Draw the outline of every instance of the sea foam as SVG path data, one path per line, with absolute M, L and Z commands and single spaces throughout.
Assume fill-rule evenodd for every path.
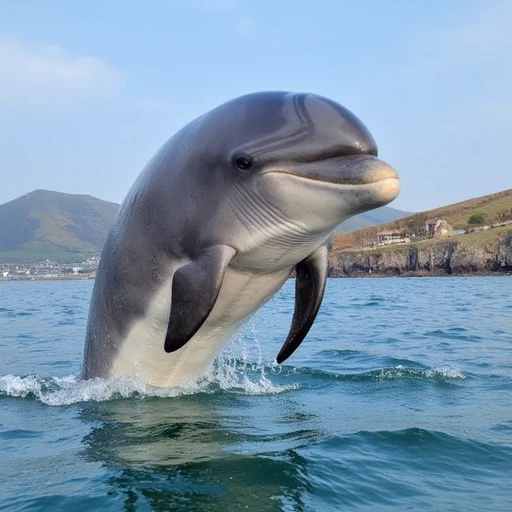
M 0 396 L 36 399 L 45 404 L 53 406 L 63 406 L 81 402 L 110 400 L 134 397 L 146 398 L 151 397 L 168 398 L 199 393 L 214 393 L 220 391 L 250 395 L 267 395 L 285 392 L 294 389 L 295 385 L 279 385 L 271 380 L 270 375 L 280 372 L 275 367 L 256 364 L 248 364 L 242 360 L 225 358 L 217 362 L 206 376 L 199 381 L 174 388 L 159 388 L 145 384 L 141 379 L 134 377 L 121 377 L 109 379 L 96 378 L 83 381 L 77 374 L 63 377 L 45 377 L 34 375 L 21 376 L 11 375 L 0 376 Z

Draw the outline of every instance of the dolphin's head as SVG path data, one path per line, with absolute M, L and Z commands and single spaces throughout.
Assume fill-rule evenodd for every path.
M 264 92 L 243 96 L 218 107 L 198 120 L 199 124 L 192 127 L 196 136 L 199 129 L 204 146 L 201 162 L 209 161 L 208 172 L 209 186 L 223 186 L 223 193 L 215 196 L 223 198 L 220 217 L 215 215 L 215 205 L 212 205 L 212 218 L 217 230 L 228 222 L 238 222 L 238 229 L 233 229 L 232 223 L 226 231 L 234 239 L 229 241 L 238 251 L 250 250 L 254 245 L 265 243 L 281 244 L 284 250 L 288 250 L 287 246 L 305 240 L 314 245 L 326 239 L 338 224 L 353 215 L 385 205 L 397 197 L 400 186 L 398 176 L 393 168 L 377 158 L 377 146 L 370 132 L 356 116 L 339 104 L 318 95 L 281 92 Z M 226 215 L 226 203 L 231 207 Z M 306 242 L 304 250 L 310 250 Z

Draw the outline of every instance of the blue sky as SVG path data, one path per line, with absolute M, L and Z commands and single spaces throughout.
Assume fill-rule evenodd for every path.
M 411 211 L 420 211 L 512 187 L 512 169 L 509 156 L 512 134 L 512 2 L 506 0 L 398 1 L 292 0 L 160 0 L 136 1 L 0 0 L 0 204 L 37 188 L 92 195 L 120 203 L 137 174 L 162 143 L 188 121 L 232 97 L 260 90 L 285 90 L 317 93 L 338 101 L 359 116 L 375 136 L 381 156 L 398 170 L 402 180 L 402 193 L 392 206 Z

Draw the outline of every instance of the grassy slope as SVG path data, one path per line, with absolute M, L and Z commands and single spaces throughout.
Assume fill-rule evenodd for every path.
M 399 228 L 409 227 L 418 221 L 423 225 L 425 221 L 434 221 L 440 218 L 445 219 L 453 228 L 464 228 L 468 227 L 468 220 L 474 214 L 481 213 L 485 213 L 485 224 L 496 222 L 500 220 L 512 219 L 512 188 L 501 192 L 480 197 L 446 206 L 429 211 L 419 213 L 390 224 L 390 228 Z M 496 218 L 501 216 L 502 219 Z
M 488 195 L 420 213 L 389 223 L 380 226 L 363 229 L 354 233 L 335 235 L 333 243 L 334 247 L 341 249 L 359 248 L 364 241 L 373 240 L 378 232 L 401 232 L 409 234 L 416 233 L 420 235 L 424 235 L 424 226 L 426 221 L 435 221 L 440 218 L 445 219 L 453 228 L 467 228 L 469 219 L 473 214 L 480 213 L 485 214 L 485 224 L 512 219 L 512 188 L 495 194 Z M 494 229 L 484 232 L 464 235 L 464 239 L 469 238 L 484 241 L 500 234 L 502 230 Z M 386 247 L 386 250 L 398 250 L 399 246 Z M 418 243 L 436 243 L 437 240 L 417 242 Z M 512 227 L 508 226 L 504 231 L 511 231 Z
M 0 206 L 0 261 L 19 262 L 30 262 L 47 259 L 62 261 L 77 261 L 100 252 L 108 229 L 114 218 L 119 206 L 90 196 L 69 194 L 41 190 L 37 190 Z

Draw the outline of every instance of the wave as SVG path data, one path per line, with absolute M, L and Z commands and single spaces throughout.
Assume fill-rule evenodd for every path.
M 386 368 L 369 372 L 365 375 L 375 380 L 383 380 L 407 378 L 416 379 L 426 379 L 441 380 L 445 381 L 450 380 L 462 380 L 466 378 L 466 376 L 459 368 L 450 366 L 444 366 L 421 369 L 408 367 L 401 365 L 397 365 L 396 367 L 390 368 Z
M 502 453 L 512 454 L 512 446 L 504 444 L 473 439 L 469 434 L 465 435 L 414 427 L 404 429 L 390 430 L 362 430 L 342 435 L 334 435 L 317 443 L 327 452 L 333 452 L 349 446 L 355 446 L 359 451 L 363 445 L 374 451 L 376 445 L 383 451 L 389 449 L 394 450 L 398 447 L 402 447 L 406 452 L 413 446 L 422 447 L 423 451 L 430 452 L 434 456 L 433 450 L 448 454 L 450 450 L 454 450 L 457 454 L 471 457 L 470 453 L 480 453 L 483 459 L 490 456 L 491 451 Z M 410 452 L 404 455 L 411 456 Z
M 415 427 L 405 429 L 391 430 L 363 430 L 343 435 L 335 435 L 318 442 L 317 448 L 323 453 L 349 453 L 353 448 L 361 456 L 365 451 L 373 457 L 379 452 L 382 457 L 386 457 L 389 452 L 394 455 L 388 459 L 394 459 L 397 468 L 406 464 L 410 466 L 414 464 L 420 472 L 423 466 L 432 467 L 441 466 L 446 470 L 450 468 L 454 472 L 459 471 L 462 464 L 466 472 L 470 470 L 485 467 L 501 476 L 504 470 L 509 468 L 509 462 L 512 455 L 512 449 L 511 444 L 473 438 L 468 432 L 446 432 Z
M 123 377 L 108 379 L 95 378 L 83 381 L 77 374 L 63 377 L 45 377 L 34 375 L 21 376 L 11 375 L 0 376 L 0 397 L 31 398 L 51 406 L 63 406 L 77 403 L 94 401 L 99 402 L 127 398 L 168 398 L 201 393 L 214 393 L 220 391 L 249 395 L 272 395 L 296 389 L 296 384 L 280 385 L 271 381 L 267 374 L 274 371 L 273 367 L 248 365 L 240 361 L 221 361 L 200 381 L 175 388 L 159 388 L 148 385 L 137 377 Z
M 431 492 L 431 487 L 439 489 L 443 486 L 450 490 L 450 479 L 453 486 L 453 478 L 470 479 L 476 484 L 479 480 L 494 479 L 505 480 L 509 472 L 512 447 L 506 443 L 492 442 L 474 438 L 466 432 L 446 432 L 415 427 L 395 430 L 362 430 L 342 435 L 334 435 L 320 441 L 311 448 L 324 465 L 341 453 L 354 461 L 372 461 L 374 465 L 372 484 L 376 479 L 382 481 L 378 487 L 380 491 L 393 486 L 393 482 L 400 478 L 407 480 L 411 490 L 416 491 L 429 481 L 429 485 L 423 489 L 426 493 Z M 376 464 L 378 460 L 386 461 L 385 467 L 378 468 Z M 403 470 L 404 466 L 409 468 L 408 474 L 404 475 Z M 462 485 L 468 484 L 463 481 Z
M 446 366 L 421 368 L 399 364 L 359 373 L 333 373 L 328 371 L 304 367 L 280 366 L 276 364 L 249 363 L 245 360 L 233 359 L 219 361 L 205 377 L 197 382 L 174 388 L 161 388 L 150 386 L 137 377 L 121 377 L 109 379 L 94 378 L 86 381 L 75 375 L 60 377 L 46 377 L 34 375 L 21 376 L 11 375 L 0 376 L 0 397 L 33 398 L 47 405 L 56 406 L 70 405 L 75 403 L 94 401 L 98 402 L 126 398 L 169 398 L 194 394 L 224 392 L 247 395 L 272 395 L 313 386 L 319 381 L 323 383 L 331 381 L 358 382 L 368 382 L 398 380 L 428 380 L 445 383 L 466 379 L 466 375 L 458 367 Z M 285 379 L 289 382 L 283 383 L 276 382 Z
M 297 369 L 300 373 L 304 370 L 316 376 L 340 380 L 353 381 L 366 381 L 404 379 L 414 379 L 444 381 L 463 380 L 468 376 L 458 367 L 449 365 L 428 366 L 413 360 L 385 355 L 372 354 L 362 351 L 346 349 L 323 349 L 311 356 L 315 369 Z
M 362 368 L 366 366 L 391 367 L 403 366 L 415 368 L 425 368 L 424 365 L 413 360 L 385 355 L 378 355 L 356 350 L 344 349 L 325 349 L 318 352 L 313 356 L 320 366 L 327 364 L 337 365 L 341 365 L 344 369 L 353 365 L 357 368 Z
M 307 368 L 294 368 L 291 374 L 308 375 L 314 378 L 325 380 L 332 380 L 353 382 L 396 380 L 406 379 L 415 380 L 431 380 L 441 382 L 449 382 L 467 379 L 467 375 L 459 368 L 450 366 L 443 366 L 428 368 L 418 368 L 399 364 L 399 365 L 381 368 L 364 372 L 354 373 L 333 373 L 322 370 Z

